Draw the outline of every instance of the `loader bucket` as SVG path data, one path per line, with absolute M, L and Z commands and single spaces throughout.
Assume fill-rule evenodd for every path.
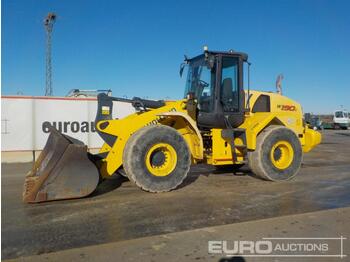
M 94 163 L 90 160 L 86 145 L 78 140 L 62 134 L 51 126 L 51 132 L 44 148 L 34 165 L 32 170 L 28 172 L 25 179 L 23 195 L 23 202 L 32 203 L 49 201 L 63 199 L 81 198 L 90 194 L 94 191 L 98 184 L 99 180 L 99 173 L 97 168 Z

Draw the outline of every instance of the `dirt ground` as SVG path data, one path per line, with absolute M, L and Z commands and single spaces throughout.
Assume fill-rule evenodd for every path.
M 22 186 L 25 174 L 31 167 L 31 163 L 23 164 L 2 164 L 2 259 L 13 258 L 46 253 L 68 249 L 108 243 L 208 227 L 289 215 L 350 206 L 350 131 L 338 131 L 331 130 L 323 132 L 323 142 L 312 152 L 305 154 L 301 171 L 294 180 L 287 182 L 270 182 L 261 180 L 253 176 L 246 166 L 237 173 L 218 171 L 209 166 L 201 165 L 192 168 L 188 178 L 180 188 L 168 193 L 156 194 L 144 192 L 123 178 L 118 178 L 102 183 L 93 195 L 84 199 L 60 201 L 30 205 L 21 203 Z

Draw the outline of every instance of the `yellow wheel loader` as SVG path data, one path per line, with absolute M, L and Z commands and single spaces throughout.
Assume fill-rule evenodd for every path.
M 90 155 L 82 142 L 62 134 L 53 128 L 45 148 L 31 171 L 27 174 L 24 189 L 23 200 L 30 203 L 87 196 L 93 192 L 101 180 L 110 178 L 114 174 L 118 173 L 128 177 L 131 182 L 146 191 L 153 192 L 165 192 L 174 189 L 182 183 L 188 174 L 191 164 L 204 163 L 220 167 L 225 166 L 239 167 L 248 163 L 253 173 L 264 179 L 274 181 L 287 181 L 296 175 L 301 165 L 303 153 L 309 151 L 321 142 L 321 134 L 311 129 L 304 123 L 301 106 L 294 101 L 277 93 L 254 91 L 243 89 L 243 67 L 248 67 L 248 84 L 249 82 L 249 64 L 247 54 L 239 52 L 216 52 L 205 49 L 203 53 L 191 59 L 186 58 L 180 69 L 180 75 L 187 68 L 187 78 L 184 99 L 176 101 L 154 101 L 137 98 L 129 99 L 111 97 L 101 93 L 98 97 L 98 108 L 95 123 L 97 132 L 105 142 L 97 155 Z M 131 102 L 135 109 L 135 113 L 121 119 L 112 119 L 113 101 Z

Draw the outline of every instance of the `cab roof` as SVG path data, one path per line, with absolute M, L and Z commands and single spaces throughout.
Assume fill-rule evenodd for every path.
M 220 55 L 236 57 L 242 57 L 242 58 L 245 63 L 248 59 L 248 54 L 247 54 L 243 52 L 237 52 L 232 50 L 228 51 L 215 51 L 207 50 L 209 51 L 204 51 L 204 53 L 199 55 L 192 58 L 186 59 L 185 60 L 189 62 L 189 61 L 197 59 L 201 57 L 206 53 L 216 56 L 216 55 Z

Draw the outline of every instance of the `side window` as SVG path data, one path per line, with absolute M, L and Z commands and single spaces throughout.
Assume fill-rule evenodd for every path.
M 221 74 L 222 76 L 221 83 L 220 96 L 221 102 L 223 106 L 223 110 L 226 112 L 237 112 L 239 109 L 239 101 L 238 78 L 238 59 L 231 57 L 223 57 L 222 62 L 222 70 Z

